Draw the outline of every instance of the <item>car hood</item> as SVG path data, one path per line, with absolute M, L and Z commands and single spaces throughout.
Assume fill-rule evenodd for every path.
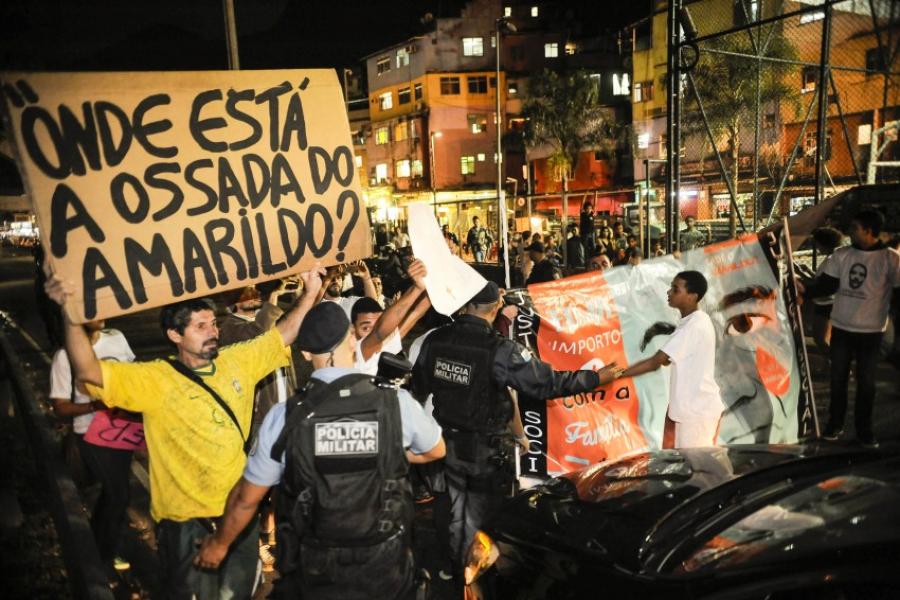
M 590 555 L 591 559 L 617 565 L 631 572 L 661 572 L 678 568 L 690 557 L 691 547 L 703 546 L 703 537 L 709 538 L 761 510 L 756 523 L 764 523 L 782 508 L 775 508 L 779 499 L 851 471 L 869 463 L 897 459 L 897 452 L 874 452 L 848 446 L 815 443 L 804 445 L 754 445 L 720 448 L 668 450 L 640 453 L 557 477 L 531 490 L 523 491 L 492 523 L 490 532 L 510 542 L 550 547 L 560 551 Z M 857 483 L 842 486 L 842 494 L 863 494 L 872 487 Z M 715 561 L 694 559 L 694 571 Z M 791 524 L 800 535 L 802 518 L 795 517 Z M 814 515 L 806 524 L 821 523 Z M 886 485 L 897 494 L 897 486 Z M 831 518 L 832 526 L 840 519 Z

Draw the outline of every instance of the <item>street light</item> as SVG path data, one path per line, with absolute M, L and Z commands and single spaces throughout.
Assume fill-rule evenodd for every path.
M 429 146 L 430 178 L 431 188 L 433 199 L 433 208 L 436 218 L 437 216 L 436 185 L 435 180 L 435 138 L 443 137 L 441 131 L 432 131 L 429 136 L 430 142 Z
M 516 27 L 508 21 L 508 17 L 500 17 L 495 20 L 495 33 L 496 37 L 495 50 L 495 93 L 497 176 L 498 216 L 501 220 L 499 227 L 499 236 L 504 248 L 503 258 L 506 276 L 506 288 L 510 289 L 508 235 L 507 231 L 505 195 L 503 189 L 504 179 L 503 174 L 502 135 L 502 121 L 500 100 L 501 94 L 500 67 L 501 45 L 502 36 L 504 32 L 513 33 L 517 31 Z

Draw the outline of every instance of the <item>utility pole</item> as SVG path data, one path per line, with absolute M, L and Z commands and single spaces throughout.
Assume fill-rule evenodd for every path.
M 223 8 L 225 23 L 225 32 L 228 66 L 228 70 L 240 70 L 239 60 L 238 39 L 236 28 L 236 24 L 234 6 L 234 0 L 223 0 Z

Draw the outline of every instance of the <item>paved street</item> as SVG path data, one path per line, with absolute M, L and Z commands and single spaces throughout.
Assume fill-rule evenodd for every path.
M 0 308 L 20 330 L 9 336 L 19 352 L 19 358 L 29 371 L 29 376 L 38 398 L 46 403 L 47 375 L 51 353 L 45 329 L 37 314 L 33 288 L 33 263 L 29 252 L 2 248 L 0 252 Z M 149 498 L 147 493 L 146 456 L 141 456 L 135 463 L 130 514 L 131 526 L 128 531 L 124 554 L 132 561 L 133 569 L 119 590 L 118 597 L 128 598 L 135 592 L 146 597 L 158 589 L 153 548 L 154 541 L 148 511 Z M 879 365 L 877 381 L 878 392 L 875 411 L 875 434 L 881 439 L 897 439 L 900 435 L 900 387 L 896 383 L 898 372 L 883 360 Z M 107 325 L 124 331 L 137 355 L 141 359 L 157 357 L 166 352 L 157 326 L 157 310 L 110 320 Z M 820 421 L 826 421 L 828 398 L 828 362 L 814 347 L 810 347 L 810 358 Z M 426 505 L 419 510 L 416 544 L 426 566 L 434 565 L 434 531 L 430 520 L 432 505 Z M 44 556 L 53 554 L 52 540 L 43 532 L 19 531 L 20 535 L 47 545 Z M 32 582 L 33 568 L 42 568 L 39 561 L 36 565 L 21 564 L 26 568 L 24 577 L 19 574 L 21 582 Z M 43 519 L 26 520 L 26 527 L 47 527 L 49 520 L 45 514 Z M 40 513 L 42 509 L 39 502 L 22 502 L 27 512 Z M 440 597 L 451 597 L 449 585 L 436 581 Z M 852 401 L 847 433 L 852 436 Z M 10 571 L 11 559 L 5 558 L 4 573 Z M 20 488 L 34 482 L 21 481 Z M 16 542 L 5 540 L 8 545 Z

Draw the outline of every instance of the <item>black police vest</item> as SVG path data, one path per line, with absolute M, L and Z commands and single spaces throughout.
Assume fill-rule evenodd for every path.
M 425 365 L 428 370 L 429 386 L 433 395 L 434 417 L 442 427 L 450 427 L 465 432 L 488 434 L 504 430 L 512 414 L 512 406 L 506 389 L 498 389 L 493 382 L 493 367 L 495 355 L 503 340 L 499 333 L 486 326 L 476 323 L 458 321 L 432 333 L 427 340 Z
M 328 385 L 314 380 L 297 395 L 288 400 L 285 428 L 273 448 L 272 457 L 278 461 L 284 451 L 286 468 L 276 496 L 276 510 L 280 520 L 286 520 L 294 537 L 302 539 L 304 544 L 335 548 L 372 546 L 396 535 L 409 532 L 414 510 L 410 485 L 407 478 L 408 466 L 402 439 L 402 427 L 396 389 L 377 387 L 369 376 L 356 373 L 339 378 Z

